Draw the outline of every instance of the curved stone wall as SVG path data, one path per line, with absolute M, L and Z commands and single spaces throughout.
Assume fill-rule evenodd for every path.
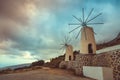
M 59 64 L 61 65 L 65 65 L 67 69 L 71 69 L 75 70 L 76 75 L 82 75 L 83 74 L 82 71 L 83 66 L 96 66 L 105 67 L 109 67 L 113 69 L 114 80 L 120 80 L 120 50 L 114 50 L 116 51 L 112 51 L 104 53 L 94 55 L 84 54 L 80 54 L 76 55 L 76 57 L 75 61 L 64 62 L 64 61 Z

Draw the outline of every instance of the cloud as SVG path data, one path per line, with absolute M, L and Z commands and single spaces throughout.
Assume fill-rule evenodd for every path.
M 103 20 L 104 24 L 102 25 L 98 25 L 99 28 L 95 28 L 98 26 L 94 27 L 97 32 L 96 38 L 97 40 L 97 42 L 102 42 L 100 41 L 105 42 L 106 42 L 111 40 L 115 38 L 120 31 L 119 24 L 120 26 L 119 19 L 120 15 L 119 17 L 120 9 L 119 11 L 118 7 L 115 6 L 110 3 L 106 4 L 100 5 L 105 8 L 102 9 L 103 14 L 102 18 L 103 16 Z
M 28 59 L 34 59 L 35 57 L 34 55 L 33 57 L 29 51 L 25 51 L 21 53 L 23 57 L 23 58 Z
M 91 8 L 95 8 L 91 18 L 99 12 L 103 13 L 104 14 L 94 21 L 98 21 L 102 22 L 103 20 L 104 24 L 102 25 L 96 25 L 92 26 L 97 34 L 96 37 L 97 42 L 106 41 L 114 38 L 120 30 L 119 25 L 120 25 L 119 20 L 120 15 L 119 17 L 120 10 L 117 1 L 119 2 L 119 0 L 105 0 L 107 1 L 101 0 L 90 0 L 92 1 L 86 0 L 74 0 L 76 1 L 70 0 L 0 0 L 0 54 L 5 55 L 4 59 L 10 57 L 8 58 L 21 59 L 30 60 L 30 62 L 33 56 L 34 56 L 38 58 L 47 60 L 53 57 L 63 54 L 64 53 L 58 53 L 59 44 L 61 43 L 64 38 L 63 36 L 67 35 L 71 37 L 72 37 L 72 44 L 74 48 L 74 50 L 79 49 L 80 45 L 79 44 L 80 41 L 79 38 L 76 40 L 74 39 L 78 31 L 78 30 L 71 34 L 67 33 L 75 27 L 71 26 L 68 26 L 68 23 L 72 22 L 76 22 L 76 21 L 72 16 L 72 15 L 76 15 L 77 17 L 81 17 L 81 8 L 84 7 L 86 15 L 88 14 Z
M 24 24 L 28 23 L 29 17 L 30 19 L 31 14 L 35 14 L 33 13 L 36 9 L 35 5 L 32 3 L 30 2 L 33 0 L 0 0 L 0 15 L 3 17 L 8 18 L 15 21 L 16 22 L 23 24 Z
M 31 15 L 27 14 L 33 11 L 31 10 L 35 9 L 33 8 L 28 0 L 23 0 L 17 1 L 19 0 L 15 1 L 17 0 L 0 0 L 0 18 L 1 16 L 0 21 L 0 41 L 5 40 L 13 39 L 15 37 L 20 35 L 17 34 L 20 34 L 22 30 L 26 29 L 23 27 L 26 27 L 30 19 Z
M 21 64 L 30 63 L 36 61 L 35 59 L 30 59 L 26 58 L 16 55 L 8 55 L 10 56 L 6 55 L 0 55 L 0 64 L 1 62 L 0 67 L 2 67 L 9 66 Z
M 21 1 L 12 0 L 6 1 L 8 0 L 1 0 L 0 5 L 0 15 L 2 18 L 0 20 L 0 40 L 1 42 L 5 40 L 10 40 L 16 43 L 17 44 L 13 45 L 14 48 L 18 48 L 22 50 L 24 49 L 27 50 L 32 48 L 33 49 L 34 49 L 40 46 L 38 46 L 39 43 L 41 47 L 43 43 L 45 45 L 49 44 L 45 42 L 45 35 L 46 37 L 50 36 L 48 34 L 52 32 L 52 23 L 53 25 L 55 20 L 54 16 L 55 17 L 51 10 L 52 6 L 54 9 L 57 4 L 61 7 L 64 2 L 63 2 L 59 0 L 49 1 L 50 0 L 44 1 L 42 0 L 38 2 L 38 0 L 19 0 Z M 37 16 L 37 11 L 36 6 L 40 9 L 38 15 Z M 28 24 L 28 20 L 30 22 L 32 23 Z M 33 15 L 35 15 L 34 17 L 30 17 Z M 20 25 L 22 24 L 26 24 L 28 25 Z M 40 24 L 37 23 L 39 23 L 37 20 L 39 20 Z M 47 10 L 43 8 L 45 8 L 46 6 Z M 52 18 L 52 20 L 48 20 L 51 18 Z M 46 22 L 50 22 L 48 23 L 46 25 Z M 43 9 L 41 11 L 40 7 L 41 8 Z M 54 5 L 54 6 L 52 5 L 53 3 Z M 35 20 L 33 19 L 37 19 Z M 39 24 L 37 25 L 35 24 Z M 44 32 L 44 36 L 43 34 Z M 38 19 L 39 18 L 41 19 Z M 36 23 L 33 23 L 34 22 Z M 38 27 L 39 26 L 41 27 Z M 40 36 L 42 37 L 39 37 Z M 32 42 L 34 43 L 31 43 Z

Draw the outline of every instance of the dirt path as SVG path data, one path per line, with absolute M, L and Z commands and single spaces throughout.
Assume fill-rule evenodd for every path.
M 18 73 L 8 74 L 0 75 L 0 80 L 92 80 L 90 79 L 78 77 L 73 74 L 73 72 L 65 70 L 57 69 L 44 68 L 42 69 L 41 69 L 30 71 Z

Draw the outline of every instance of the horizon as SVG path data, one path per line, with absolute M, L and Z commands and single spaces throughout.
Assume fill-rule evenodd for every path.
M 82 14 L 82 8 L 86 9 L 85 10 L 85 16 L 87 16 L 91 9 L 94 8 L 94 10 L 91 16 L 89 17 L 91 18 L 102 12 L 102 15 L 92 21 L 95 22 L 102 22 L 105 24 L 97 25 L 93 25 L 89 27 L 93 27 L 94 31 L 98 35 L 94 35 L 97 43 L 101 43 L 109 41 L 113 39 L 117 36 L 120 31 L 120 26 L 119 28 L 120 23 L 119 19 L 120 17 L 119 12 L 120 14 L 120 0 L 90 0 L 74 0 L 76 1 L 70 0 L 45 0 L 47 1 L 41 0 L 12 0 L 0 0 L 0 52 L 0 67 L 4 67 L 7 66 L 20 64 L 29 63 L 36 61 L 36 58 L 42 60 L 46 60 L 44 61 L 50 60 L 50 59 L 64 54 L 65 53 L 60 53 L 59 48 L 60 48 L 60 44 L 64 38 L 65 35 L 70 36 L 68 37 L 72 38 L 72 42 L 71 43 L 75 51 L 80 49 L 80 35 L 77 40 L 75 37 L 79 31 L 79 30 L 74 31 L 74 32 L 69 34 L 69 30 L 70 31 L 76 27 L 74 26 L 69 26 L 68 24 L 73 22 L 73 23 L 78 21 L 71 15 L 74 15 L 80 18 Z

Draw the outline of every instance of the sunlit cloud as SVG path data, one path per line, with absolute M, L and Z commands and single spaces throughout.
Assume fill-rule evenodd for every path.
M 23 58 L 28 59 L 34 59 L 35 56 L 32 56 L 30 52 L 28 51 L 24 51 L 22 54 Z

